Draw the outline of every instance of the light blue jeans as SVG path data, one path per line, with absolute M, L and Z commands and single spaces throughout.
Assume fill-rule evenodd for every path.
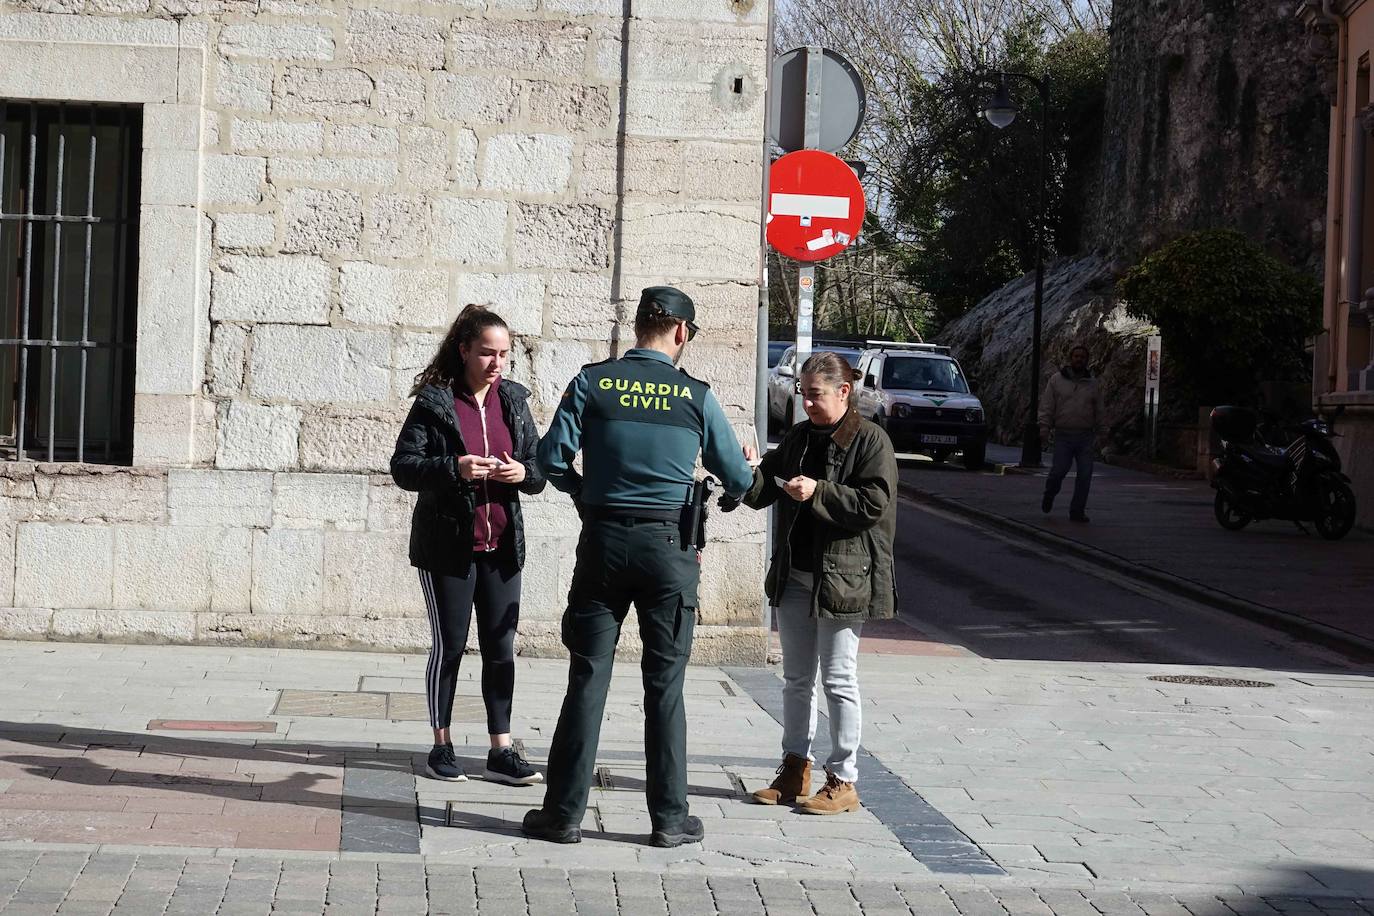
M 810 617 L 813 574 L 793 572 L 776 611 L 783 658 L 783 752 L 810 759 L 818 719 L 817 673 L 827 702 L 832 747 L 824 767 L 841 781 L 857 782 L 857 755 L 861 738 L 861 699 L 856 671 L 862 622 L 841 622 Z

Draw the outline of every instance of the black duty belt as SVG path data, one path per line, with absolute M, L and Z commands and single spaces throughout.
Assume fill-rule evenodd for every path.
M 683 513 L 682 508 L 670 509 L 656 509 L 628 507 L 587 506 L 586 511 L 587 517 L 595 520 L 641 522 L 667 522 L 676 524 L 681 521 Z

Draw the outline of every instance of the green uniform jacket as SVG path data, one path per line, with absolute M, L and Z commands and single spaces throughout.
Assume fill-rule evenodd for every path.
M 568 386 L 548 430 L 538 444 L 537 461 L 553 487 L 573 495 L 582 506 L 674 510 L 689 502 L 698 453 L 706 469 L 719 477 L 726 492 L 738 496 L 752 483 L 752 473 L 725 414 L 707 384 L 675 368 L 667 355 L 653 349 L 629 349 L 622 358 L 584 366 Z M 573 469 L 573 459 L 582 450 L 585 478 Z
M 758 510 L 777 502 L 778 526 L 765 587 L 771 603 L 777 607 L 791 570 L 789 531 L 799 512 L 808 511 L 815 513 L 813 569 L 818 570 L 810 614 L 814 617 L 841 620 L 888 619 L 897 614 L 893 551 L 896 523 L 897 464 L 888 434 L 851 408 L 829 439 L 824 477 L 818 480 L 814 496 L 806 503 L 795 502 L 774 483 L 774 476 L 786 480 L 798 475 L 810 423 L 798 424 L 789 430 L 778 447 L 765 456 L 742 502 Z

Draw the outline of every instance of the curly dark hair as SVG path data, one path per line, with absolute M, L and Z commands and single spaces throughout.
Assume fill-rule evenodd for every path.
M 470 303 L 462 310 L 453 323 L 429 364 L 416 376 L 410 395 L 415 396 L 426 385 L 432 384 L 444 387 L 451 387 L 454 381 L 461 378 L 463 373 L 463 358 L 460 347 L 472 345 L 487 329 L 498 327 L 509 331 L 507 324 L 500 316 L 483 306 Z

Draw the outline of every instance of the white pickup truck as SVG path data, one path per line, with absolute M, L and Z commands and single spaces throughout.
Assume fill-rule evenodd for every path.
M 856 401 L 860 413 L 886 429 L 897 451 L 923 453 L 943 462 L 953 451 L 962 453 L 963 464 L 972 471 L 984 467 L 988 427 L 980 400 L 972 394 L 962 369 L 947 347 L 930 344 L 910 344 L 870 341 L 870 347 L 861 352 L 858 368 L 862 377 Z

